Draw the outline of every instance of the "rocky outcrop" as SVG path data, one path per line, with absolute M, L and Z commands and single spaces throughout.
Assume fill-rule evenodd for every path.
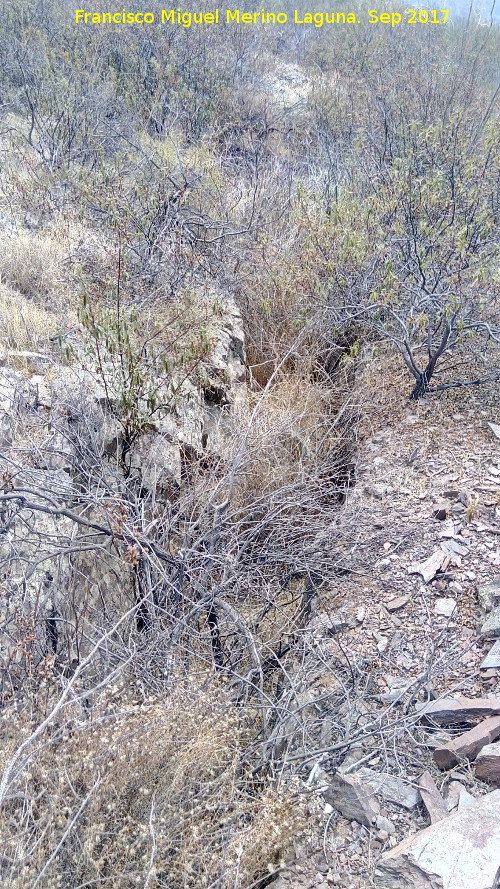
M 53 358 L 46 373 L 37 372 L 29 378 L 14 369 L 0 366 L 0 474 L 4 483 L 4 500 L 0 517 L 0 568 L 7 593 L 0 606 L 0 659 L 10 667 L 24 656 L 18 646 L 20 621 L 32 643 L 35 663 L 56 655 L 66 664 L 87 654 L 95 640 L 138 602 L 137 560 L 132 549 L 113 541 L 112 526 L 122 520 L 113 514 L 114 498 L 131 505 L 130 524 L 137 499 L 146 498 L 150 504 L 176 496 L 186 459 L 223 455 L 233 403 L 245 386 L 245 358 L 242 319 L 236 306 L 229 300 L 220 310 L 210 332 L 213 346 L 198 377 L 184 380 L 172 398 L 171 392 L 158 392 L 158 399 L 170 407 L 146 425 L 127 453 L 127 466 L 122 463 L 124 427 L 117 410 L 110 410 L 105 380 L 76 360 L 69 366 Z M 101 535 L 70 517 L 75 515 L 109 529 L 108 535 Z
M 375 884 L 383 889 L 472 889 L 496 889 L 500 872 L 500 791 L 495 791 L 482 797 L 469 806 L 406 839 L 391 850 L 383 854 L 375 873 Z

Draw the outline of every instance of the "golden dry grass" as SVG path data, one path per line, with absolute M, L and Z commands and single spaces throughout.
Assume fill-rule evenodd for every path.
M 46 346 L 50 336 L 57 332 L 60 322 L 59 316 L 39 305 L 30 301 L 21 293 L 14 290 L 5 283 L 0 281 L 0 341 L 7 349 L 18 350 L 37 350 Z
M 306 820 L 301 802 L 269 785 L 261 796 L 247 772 L 245 750 L 251 737 L 239 713 L 223 695 L 180 683 L 170 699 L 115 714 L 110 711 L 88 720 L 70 722 L 37 750 L 28 768 L 20 776 L 0 814 L 0 841 L 4 854 L 4 886 L 10 888 L 103 885 L 118 889 L 140 885 L 152 889 L 202 889 L 209 886 L 224 889 L 243 889 L 280 862 Z M 27 728 L 16 716 L 21 739 Z M 11 721 L 8 734 L 11 750 L 14 727 Z M 37 800 L 26 807 L 26 799 Z
M 61 241 L 50 235 L 26 230 L 21 230 L 14 234 L 0 233 L 0 278 L 10 287 L 39 304 L 45 304 L 48 297 L 60 290 L 63 278 L 62 265 L 65 254 L 65 246 Z

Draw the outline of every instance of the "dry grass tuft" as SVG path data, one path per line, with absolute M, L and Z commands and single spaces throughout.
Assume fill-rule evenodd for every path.
M 270 787 L 259 794 L 247 774 L 246 753 L 250 737 L 239 711 L 221 696 L 190 685 L 179 685 L 171 697 L 163 702 L 60 727 L 32 756 L 29 766 L 11 789 L 10 798 L 0 813 L 0 844 L 4 852 L 0 868 L 4 889 L 27 889 L 105 885 L 113 889 L 132 887 L 183 889 L 243 889 L 279 862 L 305 822 L 302 804 Z
M 21 294 L 14 291 L 4 283 L 0 282 L 0 340 L 8 349 L 19 350 L 37 350 L 47 344 L 48 338 L 58 330 L 60 322 L 59 317 L 42 307 L 30 302 Z
M 13 235 L 0 232 L 0 278 L 9 286 L 37 304 L 47 304 L 48 298 L 60 292 L 63 279 L 62 264 L 65 254 L 65 248 L 61 241 L 45 234 L 22 230 Z

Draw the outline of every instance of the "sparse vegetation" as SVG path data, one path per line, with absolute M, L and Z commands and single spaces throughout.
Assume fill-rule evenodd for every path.
M 373 417 L 382 379 L 394 405 L 500 380 L 499 207 L 498 26 L 454 21 L 435 29 L 373 26 L 180 27 L 74 26 L 74 10 L 66 0 L 0 0 L 3 89 L 0 117 L 0 338 L 2 360 L 0 440 L 0 696 L 5 718 L 0 734 L 0 878 L 7 889 L 127 889 L 261 889 L 275 877 L 318 817 L 307 780 L 311 765 L 348 749 L 355 737 L 395 737 L 405 717 L 374 709 L 373 662 L 346 650 L 333 622 L 326 642 L 313 623 L 322 594 L 332 611 L 342 577 L 360 584 L 372 568 L 366 551 L 380 536 L 380 523 L 367 533 L 351 494 L 357 482 L 357 447 Z M 463 506 L 469 526 L 481 515 L 481 501 L 472 492 Z M 435 662 L 434 648 L 414 686 L 427 684 Z

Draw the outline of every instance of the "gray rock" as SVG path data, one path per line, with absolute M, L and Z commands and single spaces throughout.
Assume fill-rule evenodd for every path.
M 476 802 L 476 797 L 469 793 L 460 781 L 451 781 L 448 787 L 448 792 L 446 798 L 446 805 L 449 812 L 452 813 L 458 809 L 462 809 Z
M 395 597 L 385 604 L 386 609 L 391 613 L 399 611 L 407 605 L 411 597 L 408 595 L 402 595 L 404 596 Z
M 448 787 L 448 790 L 445 801 L 448 812 L 451 813 L 457 810 L 463 786 L 459 781 L 451 781 Z
M 153 492 L 159 492 L 168 491 L 172 481 L 180 483 L 181 477 L 181 465 L 180 452 L 177 444 L 173 444 L 167 437 L 156 434 L 145 434 L 139 438 L 134 448 L 130 468 L 136 470 L 140 477 L 142 486 Z
M 395 678 L 388 681 L 389 689 L 387 692 L 383 692 L 377 696 L 380 701 L 384 703 L 392 703 L 402 699 L 411 685 L 413 684 L 413 680 L 411 680 L 400 678 Z
M 445 503 L 440 503 L 435 506 L 432 513 L 433 517 L 441 521 L 446 520 L 447 516 L 448 505 Z
M 383 499 L 386 495 L 390 493 L 394 490 L 391 486 L 384 483 L 373 483 L 370 485 L 365 485 L 364 491 L 367 495 L 376 499 Z
M 22 374 L 8 368 L 2 368 L 0 374 L 0 447 L 9 447 L 13 440 L 13 433 L 16 421 L 16 414 L 28 408 L 34 409 L 36 404 L 36 391 Z
M 459 542 L 454 539 L 449 539 L 441 542 L 441 548 L 445 555 L 449 557 L 452 563 L 458 566 L 461 566 L 461 556 L 467 555 L 469 551 L 469 547 L 463 543 Z
M 375 872 L 375 885 L 384 889 L 473 889 L 496 889 L 500 862 L 500 791 L 494 791 L 477 800 L 471 805 L 417 833 L 382 855 Z
M 393 835 L 395 832 L 395 827 L 393 823 L 387 818 L 383 816 L 379 815 L 376 819 L 375 825 L 378 831 L 380 831 L 388 835 Z
M 466 808 L 476 802 L 476 798 L 471 794 L 464 788 L 461 789 L 458 805 L 459 810 Z
M 500 638 L 494 644 L 480 665 L 480 670 L 486 670 L 498 668 L 500 667 Z
M 355 777 L 337 772 L 332 778 L 329 786 L 323 793 L 325 800 L 344 816 L 349 820 L 355 820 L 369 828 L 375 825 L 379 812 L 379 807 L 370 787 L 366 787 L 357 781 Z
M 440 821 L 446 818 L 448 814 L 448 809 L 429 771 L 425 771 L 420 777 L 418 783 L 422 801 L 429 815 L 432 824 Z
M 500 578 L 497 577 L 492 580 L 492 582 L 484 585 L 478 586 L 477 591 L 478 600 L 481 607 L 485 613 L 489 612 L 495 607 L 500 604 Z
M 442 547 L 433 553 L 430 557 L 422 562 L 409 565 L 407 569 L 408 574 L 420 573 L 423 578 L 425 583 L 429 583 L 440 570 L 449 563 L 449 557 L 443 552 Z
M 500 637 L 500 606 L 493 609 L 483 623 L 480 631 L 481 635 L 491 638 L 495 638 Z
M 451 725 L 463 722 L 473 722 L 479 718 L 500 715 L 500 697 L 488 698 L 468 698 L 461 696 L 457 698 L 439 698 L 426 703 L 419 703 L 415 705 L 415 710 L 421 717 L 432 723 L 442 725 Z
M 384 772 L 380 772 L 367 768 L 360 768 L 355 774 L 363 784 L 370 787 L 376 795 L 381 797 L 388 802 L 394 803 L 407 809 L 411 809 L 417 806 L 419 801 L 418 790 L 400 778 L 396 777 Z
M 456 601 L 451 598 L 438 598 L 435 602 L 433 611 L 436 615 L 443 616 L 448 618 L 452 616 L 456 608 Z

